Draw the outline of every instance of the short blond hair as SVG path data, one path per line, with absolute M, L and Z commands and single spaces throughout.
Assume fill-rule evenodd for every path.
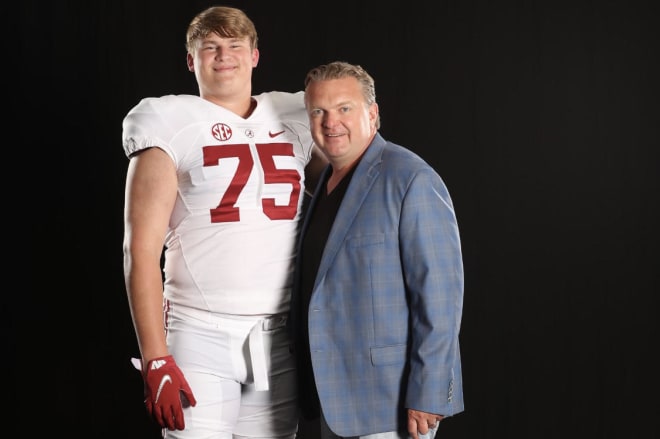
M 186 48 L 190 54 L 195 50 L 196 42 L 205 38 L 213 32 L 223 38 L 248 38 L 252 49 L 256 49 L 258 44 L 258 37 L 255 25 L 245 12 L 237 8 L 222 6 L 214 6 L 206 9 L 196 15 L 189 24 L 186 35 Z
M 361 86 L 363 96 L 367 106 L 376 103 L 375 81 L 364 68 L 359 65 L 355 65 L 342 61 L 336 61 L 318 66 L 311 69 L 307 74 L 304 81 L 305 90 L 310 83 L 314 82 L 337 79 L 341 79 L 347 77 L 353 77 L 358 81 Z M 376 124 L 376 129 L 380 129 L 380 116 L 377 117 Z

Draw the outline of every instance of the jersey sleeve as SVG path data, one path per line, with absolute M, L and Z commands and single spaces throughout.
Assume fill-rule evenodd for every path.
M 166 151 L 168 154 L 172 155 L 167 147 L 168 143 L 167 138 L 171 138 L 172 134 L 172 128 L 169 124 L 165 123 L 161 114 L 157 108 L 158 99 L 154 98 L 144 98 L 136 106 L 131 109 L 124 119 L 122 126 L 123 131 L 122 138 L 123 148 L 127 158 L 142 150 L 152 147 L 159 147 Z
M 284 124 L 293 132 L 297 135 L 304 152 L 306 163 L 310 163 L 313 146 L 313 141 L 311 135 L 309 120 L 304 103 L 304 91 L 296 92 L 270 92 L 275 107 L 280 109 L 280 115 Z

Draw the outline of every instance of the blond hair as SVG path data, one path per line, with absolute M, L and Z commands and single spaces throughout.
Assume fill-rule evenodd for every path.
M 186 35 L 186 48 L 190 54 L 193 52 L 197 41 L 205 38 L 212 33 L 215 33 L 221 37 L 226 38 L 248 38 L 252 49 L 256 49 L 258 44 L 258 35 L 254 24 L 250 18 L 241 10 L 237 8 L 222 6 L 214 6 L 206 9 L 196 15 L 189 24 Z
M 361 66 L 342 61 L 335 61 L 330 63 L 318 66 L 311 69 L 307 74 L 304 81 L 305 90 L 311 82 L 314 82 L 352 77 L 356 79 L 361 86 L 363 96 L 367 106 L 376 103 L 375 80 Z M 380 116 L 377 117 L 376 124 L 376 129 L 380 129 Z

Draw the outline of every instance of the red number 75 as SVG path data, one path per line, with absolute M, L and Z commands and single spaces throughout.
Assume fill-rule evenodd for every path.
M 235 204 L 248 179 L 254 165 L 248 144 L 237 144 L 233 145 L 215 145 L 203 147 L 204 166 L 216 166 L 222 158 L 234 157 L 238 158 L 238 166 L 230 184 L 217 207 L 210 209 L 211 222 L 232 222 L 240 220 L 239 208 Z M 273 220 L 283 219 L 288 220 L 294 219 L 297 212 L 299 198 L 301 190 L 301 175 L 296 169 L 280 169 L 276 168 L 273 156 L 294 156 L 292 143 L 269 143 L 256 145 L 257 151 L 263 170 L 265 184 L 286 183 L 291 184 L 292 189 L 288 204 L 279 206 L 275 204 L 275 198 L 262 198 L 262 209 L 267 217 Z

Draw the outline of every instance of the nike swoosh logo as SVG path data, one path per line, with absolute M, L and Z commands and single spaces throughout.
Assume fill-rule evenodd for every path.
M 165 374 L 162 378 L 158 388 L 155 400 L 155 403 L 158 403 L 159 397 L 163 389 L 164 385 L 168 382 L 172 383 L 172 380 L 169 374 Z
M 276 137 L 284 133 L 286 131 L 284 130 L 274 133 L 269 131 L 268 135 L 272 138 Z

